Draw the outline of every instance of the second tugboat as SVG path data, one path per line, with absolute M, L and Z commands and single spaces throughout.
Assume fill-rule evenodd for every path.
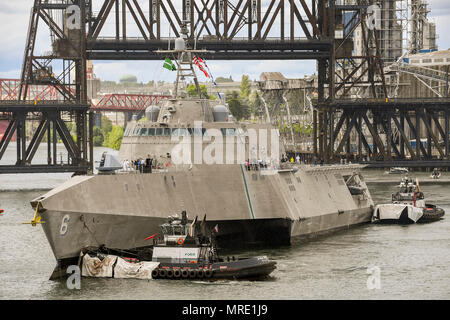
M 415 182 L 407 177 L 404 177 L 398 187 L 399 187 L 399 191 L 392 195 L 392 204 L 381 204 L 376 206 L 373 215 L 372 222 L 402 223 L 429 222 L 441 219 L 445 213 L 443 209 L 432 204 L 426 203 L 423 192 L 421 192 L 419 183 L 417 177 Z

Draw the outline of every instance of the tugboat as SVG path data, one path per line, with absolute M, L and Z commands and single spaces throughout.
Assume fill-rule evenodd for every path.
M 89 270 L 82 275 L 93 276 L 100 274 L 112 275 L 112 278 L 117 273 L 115 269 L 108 272 L 101 270 L 90 271 L 99 267 L 103 268 L 106 264 L 112 269 L 116 265 L 120 266 L 119 274 L 123 277 L 148 278 L 156 279 L 194 279 L 198 280 L 235 279 L 265 279 L 276 267 L 276 262 L 269 260 L 267 256 L 260 256 L 248 258 L 238 258 L 232 257 L 220 258 L 217 253 L 214 234 L 218 231 L 218 225 L 209 231 L 206 222 L 206 216 L 199 225 L 196 217 L 192 223 L 188 224 L 187 213 L 183 210 L 181 219 L 176 215 L 168 217 L 168 222 L 160 225 L 162 233 L 149 236 L 146 240 L 153 240 L 153 245 L 144 249 L 134 250 L 119 250 L 102 247 L 97 249 L 87 248 L 83 251 L 83 262 L 90 265 L 82 265 L 82 270 Z M 113 262 L 115 257 L 107 254 L 113 254 L 120 257 L 120 263 Z M 122 276 L 124 270 L 131 270 L 129 275 Z M 92 259 L 92 257 L 100 257 L 101 261 Z M 139 274 L 139 269 L 147 271 Z M 89 254 L 88 258 L 84 259 L 87 252 Z M 132 266 L 123 267 L 127 263 Z M 132 264 L 140 265 L 133 268 Z M 109 262 L 103 265 L 102 261 Z M 142 273 L 148 275 L 143 277 Z
M 156 239 L 153 249 L 152 262 L 160 262 L 159 267 L 152 271 L 153 279 L 224 279 L 252 279 L 267 277 L 276 267 L 276 262 L 268 260 L 267 256 L 262 256 L 236 259 L 235 257 L 224 259 L 219 257 L 217 253 L 214 236 L 218 229 L 217 224 L 212 231 L 208 231 L 205 217 L 200 225 L 200 232 L 198 232 L 196 223 L 197 217 L 194 220 L 192 224 L 188 225 L 186 211 L 183 211 L 181 220 L 176 216 L 169 217 L 169 221 L 161 226 L 163 237 L 162 239 Z
M 426 203 L 423 192 L 421 192 L 419 183 L 417 177 L 415 182 L 407 177 L 404 177 L 398 187 L 400 190 L 394 194 L 392 194 L 392 203 L 377 205 L 374 210 L 372 222 L 397 223 L 405 223 L 428 222 L 438 220 L 445 214 L 443 209 L 435 205 Z

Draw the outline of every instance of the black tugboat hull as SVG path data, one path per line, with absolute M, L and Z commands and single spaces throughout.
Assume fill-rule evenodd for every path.
M 240 259 L 240 260 L 225 262 L 217 262 L 205 265 L 195 264 L 165 263 L 161 263 L 158 268 L 153 271 L 152 276 L 154 279 L 195 280 L 207 280 L 230 279 L 263 279 L 270 275 L 276 268 L 276 262 L 270 261 L 265 257 L 253 257 L 255 258 Z
M 424 208 L 423 212 L 423 216 L 416 222 L 421 223 L 431 222 L 439 220 L 443 217 L 445 213 L 444 209 L 441 208 L 431 204 L 426 204 L 426 208 Z

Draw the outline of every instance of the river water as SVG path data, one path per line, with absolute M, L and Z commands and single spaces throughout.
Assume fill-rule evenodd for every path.
M 428 201 L 444 208 L 447 214 L 443 220 L 427 224 L 399 225 L 385 225 L 367 224 L 309 241 L 293 241 L 292 246 L 258 250 L 226 252 L 231 255 L 266 255 L 277 261 L 277 267 L 270 279 L 263 281 L 220 281 L 214 282 L 186 281 L 82 278 L 80 290 L 68 290 L 65 281 L 48 281 L 55 264 L 55 260 L 41 228 L 23 224 L 31 219 L 34 213 L 28 202 L 70 178 L 70 174 L 24 174 L 20 175 L 0 175 L 0 208 L 5 211 L 0 217 L 0 299 L 236 299 L 450 299 L 450 191 L 450 185 L 437 183 L 421 186 Z M 376 204 L 389 201 L 396 185 L 370 183 L 369 188 Z M 367 283 L 374 266 L 380 271 L 380 289 L 369 289 Z M 371 181 L 387 176 L 381 171 L 363 170 L 364 176 Z M 106 148 L 95 148 L 96 160 Z M 425 174 L 413 174 L 420 179 L 429 176 Z M 450 173 L 443 173 L 443 179 L 450 178 Z M 45 157 L 46 147 L 38 152 Z M 10 157 L 14 157 L 14 150 L 10 150 Z

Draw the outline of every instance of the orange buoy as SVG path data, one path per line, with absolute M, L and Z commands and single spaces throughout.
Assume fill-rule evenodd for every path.
M 181 245 L 184 243 L 184 239 L 182 238 L 178 238 L 177 242 L 180 246 Z

